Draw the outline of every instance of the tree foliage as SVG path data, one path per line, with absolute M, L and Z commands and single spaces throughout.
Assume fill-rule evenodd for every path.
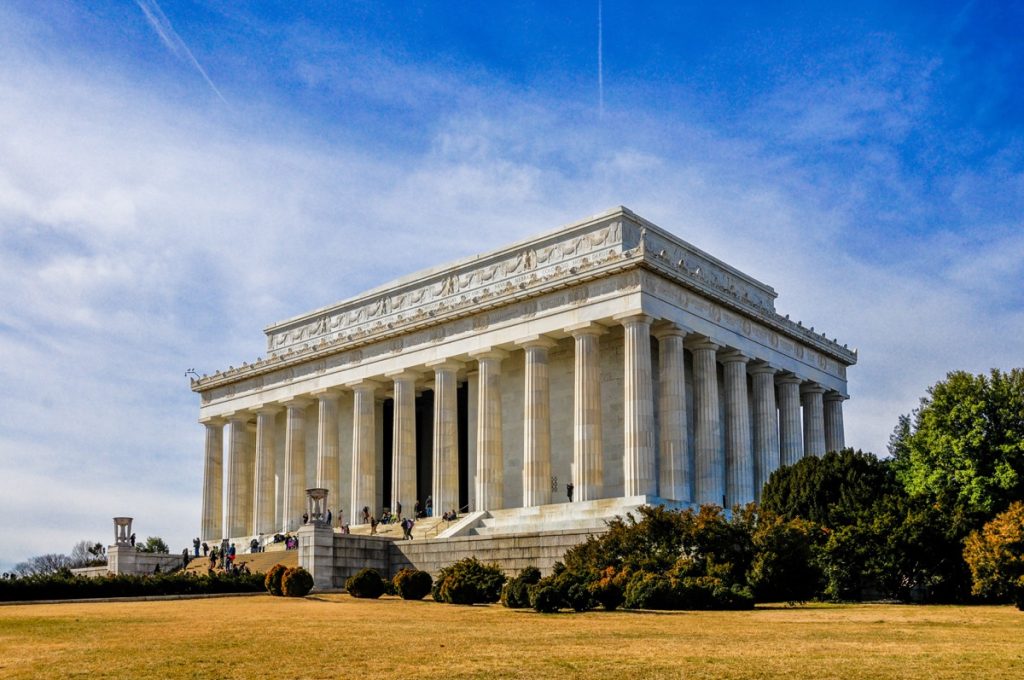
M 873 511 L 873 507 L 878 500 L 897 490 L 897 483 L 888 463 L 871 454 L 848 448 L 838 452 L 830 452 L 821 457 L 810 456 L 802 459 L 793 465 L 780 468 L 772 474 L 762 490 L 761 505 L 764 510 L 773 512 L 787 519 L 799 518 L 831 528 L 848 525 Z
M 1024 502 L 1018 501 L 990 521 L 979 531 L 972 532 L 965 542 L 964 559 L 970 569 L 973 583 L 972 592 L 977 595 L 999 599 L 1011 598 L 1024 610 Z
M 164 540 L 160 537 L 149 536 L 145 542 L 136 546 L 136 548 L 139 552 L 152 553 L 170 553 L 170 549 Z
M 902 418 L 890 442 L 896 475 L 911 496 L 922 498 L 939 505 L 963 535 L 1007 508 L 1012 501 L 1024 497 L 1024 368 L 1004 372 L 994 369 L 987 375 L 974 375 L 961 371 L 948 373 L 946 379 L 933 385 L 912 416 Z

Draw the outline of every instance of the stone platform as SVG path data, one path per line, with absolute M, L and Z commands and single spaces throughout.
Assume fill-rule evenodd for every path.
M 507 575 L 512 576 L 525 566 L 537 566 L 545 576 L 570 548 L 606 531 L 608 520 L 634 512 L 642 505 L 681 506 L 652 496 L 634 496 L 575 503 L 565 503 L 471 513 L 452 523 L 434 538 L 405 540 L 388 535 L 339 534 L 329 528 L 307 525 L 299 530 L 299 563 L 313 574 L 316 589 L 322 590 L 342 588 L 346 579 L 364 567 L 374 568 L 386 577 L 391 577 L 400 569 L 409 567 L 437 574 L 440 569 L 466 557 L 475 557 L 484 562 L 498 564 Z

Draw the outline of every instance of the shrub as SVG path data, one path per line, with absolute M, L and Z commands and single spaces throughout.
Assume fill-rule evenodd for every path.
M 264 589 L 264 574 L 248 574 L 230 575 L 215 573 L 210 575 L 178 572 L 148 575 L 110 575 L 103 577 L 90 577 L 67 574 L 54 574 L 11 579 L 0 579 L 0 601 L 129 597 L 211 593 L 258 592 Z
M 555 613 L 560 609 L 562 602 L 562 596 L 557 587 L 542 582 L 529 587 L 531 605 L 535 611 L 542 613 Z
M 282 596 L 282 579 L 287 569 L 284 565 L 276 564 L 266 573 L 264 584 L 266 589 L 271 595 L 278 596 Z
M 671 580 L 662 574 L 640 571 L 634 574 L 628 583 L 624 595 L 624 607 L 631 609 L 677 609 L 675 595 Z
M 752 539 L 757 552 L 745 579 L 759 600 L 796 602 L 811 599 L 821 591 L 823 583 L 822 572 L 814 557 L 815 546 L 822 543 L 823 532 L 815 525 L 803 519 L 786 520 L 771 513 L 763 512 L 753 533 Z
M 376 570 L 368 568 L 364 568 L 345 581 L 345 588 L 348 593 L 354 597 L 369 599 L 376 599 L 385 593 L 385 582 Z
M 501 591 L 501 602 L 503 606 L 510 608 L 530 608 L 529 587 L 541 581 L 541 573 L 536 567 L 530 566 L 523 569 L 518 575 L 507 582 Z
M 281 590 L 284 596 L 291 597 L 303 597 L 309 593 L 312 588 L 314 583 L 312 575 L 302 567 L 295 567 L 286 570 L 281 580 Z
M 581 583 L 572 583 L 564 597 L 565 602 L 576 612 L 583 612 L 588 611 L 594 608 L 594 601 L 591 592 L 587 586 Z
M 614 567 L 607 567 L 602 573 L 600 579 L 591 583 L 589 588 L 595 602 L 608 611 L 616 610 L 624 601 L 624 589 L 623 584 L 628 582 L 630 574 L 629 570 L 616 571 Z
M 452 604 L 467 604 L 498 602 L 506 578 L 499 567 L 493 564 L 487 565 L 480 562 L 473 556 L 459 561 L 441 569 L 432 589 L 433 596 L 436 601 Z
M 410 600 L 421 600 L 432 590 L 433 580 L 428 572 L 408 568 L 404 568 L 395 575 L 393 582 L 393 586 L 398 595 L 403 599 Z

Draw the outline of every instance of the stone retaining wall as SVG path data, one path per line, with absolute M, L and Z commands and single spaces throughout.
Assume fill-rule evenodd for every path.
M 471 536 L 423 540 L 399 541 L 382 537 L 333 534 L 330 529 L 304 528 L 300 532 L 299 564 L 314 575 L 315 587 L 319 590 L 344 587 L 345 580 L 362 568 L 371 567 L 389 579 L 402 568 L 409 567 L 428 572 L 435 576 L 441 568 L 468 557 L 475 557 L 484 563 L 496 563 L 510 577 L 526 566 L 537 566 L 545 576 L 550 573 L 556 561 L 561 560 L 568 549 L 587 540 L 588 536 L 600 534 L 604 529 L 573 529 L 498 536 Z

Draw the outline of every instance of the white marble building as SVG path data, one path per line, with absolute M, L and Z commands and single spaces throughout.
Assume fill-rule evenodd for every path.
M 501 249 L 405 277 L 358 296 L 267 327 L 267 357 L 194 380 L 191 388 L 201 396 L 200 420 L 206 428 L 202 539 L 238 538 L 298 528 L 308 487 L 329 488 L 328 506 L 356 525 L 364 505 L 376 513 L 398 501 L 408 515 L 417 501 L 432 496 L 434 509 L 493 510 L 567 502 L 565 484 L 574 483 L 576 501 L 629 497 L 731 505 L 755 500 L 765 480 L 779 465 L 844 447 L 842 404 L 847 397 L 846 368 L 856 362 L 856 352 L 776 312 L 774 290 L 621 207 Z

